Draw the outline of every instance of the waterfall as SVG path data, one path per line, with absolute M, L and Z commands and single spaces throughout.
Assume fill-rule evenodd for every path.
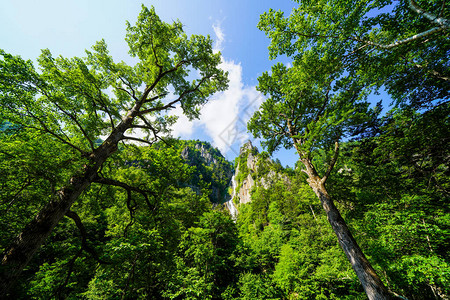
M 231 215 L 233 220 L 236 222 L 238 213 L 238 211 L 233 201 L 233 199 L 236 195 L 235 194 L 236 184 L 235 179 L 235 175 L 233 175 L 231 180 L 232 190 L 232 194 L 231 199 L 230 199 L 226 202 L 226 206 L 230 212 Z

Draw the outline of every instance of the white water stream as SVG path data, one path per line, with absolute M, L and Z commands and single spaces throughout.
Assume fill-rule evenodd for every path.
M 232 190 L 232 194 L 231 199 L 226 202 L 226 206 L 230 212 L 231 215 L 233 220 L 236 222 L 238 213 L 238 211 L 233 201 L 233 199 L 236 195 L 235 194 L 236 185 L 235 176 L 233 175 L 231 180 Z

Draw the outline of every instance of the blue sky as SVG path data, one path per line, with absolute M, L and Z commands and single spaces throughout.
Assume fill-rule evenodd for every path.
M 284 10 L 288 14 L 296 4 L 290 0 L 271 1 L 267 0 L 208 0 L 156 0 L 152 1 L 116 0 L 19 0 L 2 0 L 2 7 L 0 11 L 0 48 L 12 54 L 21 56 L 26 59 L 35 60 L 40 54 L 40 50 L 47 48 L 56 56 L 61 55 L 65 57 L 84 56 L 84 50 L 89 48 L 97 41 L 103 38 L 107 43 L 111 54 L 116 61 L 128 61 L 128 48 L 124 40 L 126 19 L 133 25 L 141 9 L 141 5 L 154 6 L 158 15 L 167 22 L 178 19 L 182 22 L 187 33 L 209 35 L 215 40 L 215 49 L 221 51 L 223 58 L 222 67 L 230 73 L 230 86 L 229 90 L 213 96 L 203 108 L 200 120 L 190 122 L 181 116 L 172 133 L 180 138 L 205 140 L 218 147 L 229 160 L 234 159 L 239 150 L 240 145 L 248 139 L 252 139 L 255 145 L 260 145 L 246 131 L 245 124 L 262 100 L 261 95 L 256 91 L 257 77 L 270 68 L 276 62 L 268 60 L 268 50 L 269 40 L 256 28 L 260 15 L 271 8 Z M 274 155 L 285 165 L 293 166 L 298 158 L 294 152 L 281 150 Z

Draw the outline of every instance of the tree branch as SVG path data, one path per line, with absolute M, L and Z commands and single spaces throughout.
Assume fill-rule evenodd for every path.
M 380 48 L 385 49 L 390 49 L 398 46 L 424 37 L 443 30 L 450 28 L 450 21 L 446 19 L 432 14 L 426 11 L 419 7 L 417 3 L 413 0 L 409 0 L 409 8 L 416 13 L 422 15 L 430 21 L 438 26 L 435 27 L 421 33 L 419 33 L 408 38 L 389 44 L 383 44 L 375 43 L 370 41 L 366 41 L 356 38 L 354 38 L 360 41 L 360 42 Z M 442 8 L 445 6 L 445 0 L 444 2 Z
M 322 106 L 318 112 L 317 113 L 314 119 L 314 122 L 317 122 L 325 110 L 327 105 L 328 105 L 329 101 L 329 94 L 331 87 L 331 81 L 328 87 L 325 96 L 325 100 Z
M 146 190 L 131 186 L 123 182 L 98 176 L 93 182 L 108 185 L 120 187 L 126 190 L 127 196 L 127 200 L 126 204 L 130 214 L 130 221 L 127 225 L 124 230 L 124 236 L 126 236 L 129 228 L 133 225 L 135 220 L 134 217 L 134 213 L 137 206 L 135 200 L 133 205 L 131 204 L 132 200 L 132 191 L 140 193 L 143 197 L 149 209 L 153 212 L 156 208 L 156 206 L 151 204 L 148 197 L 148 193 L 149 194 L 156 198 L 156 194 L 152 191 Z
M 442 14 L 444 10 L 446 2 L 446 0 L 443 0 L 442 3 L 442 5 L 438 16 L 439 18 Z
M 442 80 L 446 81 L 450 81 L 450 77 L 446 76 L 443 75 L 435 70 L 431 69 L 428 69 L 422 65 L 412 62 L 411 62 L 414 66 L 420 69 L 424 69 L 425 71 L 426 72 L 435 77 Z M 410 62 L 409 60 L 408 62 Z
M 150 127 L 146 125 L 142 125 L 136 124 L 134 126 L 134 124 L 130 126 L 130 129 L 150 129 Z
M 147 99 L 143 102 L 145 103 L 148 103 L 153 101 L 157 99 L 165 97 L 168 93 L 162 93 L 162 94 L 155 96 L 149 99 Z
M 380 48 L 388 50 L 407 43 L 424 37 L 443 30 L 447 28 L 443 26 L 439 27 L 435 27 L 424 32 L 417 34 L 405 39 L 389 44 L 381 44 L 369 41 L 359 39 L 359 37 L 357 40 L 366 44 Z
M 53 136 L 64 144 L 65 144 L 73 148 L 78 151 L 83 155 L 86 155 L 86 151 L 84 151 L 70 142 L 66 140 L 59 135 L 52 131 L 48 128 L 44 121 L 43 121 L 32 113 L 26 108 L 28 115 L 29 116 L 39 122 L 42 127 L 43 128 L 32 126 L 18 122 L 15 119 L 15 123 L 19 124 L 25 127 L 26 128 L 30 128 L 43 132 L 48 133 Z M 62 131 L 61 127 L 60 130 Z M 66 138 L 68 138 L 67 135 Z
M 135 256 L 135 257 L 132 264 L 131 269 L 128 276 L 127 281 L 122 294 L 121 299 L 125 299 L 127 290 L 128 290 L 131 279 L 134 275 L 136 264 L 139 257 L 139 253 L 138 252 Z
M 7 206 L 8 212 L 11 206 L 18 198 L 19 194 L 21 194 L 23 190 L 31 184 L 31 181 L 28 175 L 25 181 L 19 190 L 15 194 L 9 202 Z M 8 200 L 4 200 L 1 204 L 5 204 L 7 201 Z
M 139 193 L 144 196 L 146 203 L 151 210 L 155 210 L 155 206 L 150 203 L 148 198 L 148 194 L 149 195 L 156 197 L 157 196 L 155 192 L 131 186 L 123 182 L 122 182 L 112 179 L 97 176 L 97 178 L 95 178 L 93 182 L 101 184 L 120 187 L 126 190 L 131 192 L 132 191 Z
M 162 106 L 158 106 L 148 109 L 140 111 L 139 114 L 141 116 L 150 113 L 150 112 L 159 111 L 165 110 L 171 108 L 175 108 L 173 105 L 177 103 L 181 100 L 181 97 L 180 97 L 175 100 L 174 100 L 167 104 Z
M 422 15 L 424 16 L 432 22 L 444 28 L 448 28 L 450 27 L 450 23 L 447 19 L 436 16 L 426 11 L 419 7 L 417 3 L 413 0 L 409 0 L 409 5 L 410 9 L 417 13 Z M 445 4 L 445 0 L 442 7 L 443 8 Z
M 76 117 L 77 116 L 70 113 L 65 110 L 55 101 L 56 102 L 53 102 L 60 111 L 61 111 L 73 121 L 77 126 L 80 130 L 82 134 L 89 143 L 92 151 L 94 151 L 94 144 L 92 140 L 89 137 L 87 133 L 78 121 Z
M 200 87 L 207 79 L 211 78 L 211 76 L 206 76 L 201 79 L 197 85 L 193 88 L 185 91 L 176 99 L 172 101 L 165 105 L 161 106 L 154 107 L 149 109 L 140 111 L 138 115 L 141 116 L 150 113 L 150 112 L 159 111 L 165 110 L 171 108 L 176 108 L 172 105 L 174 105 L 179 102 L 187 95 L 194 92 L 198 91 Z
M 80 248 L 76 254 L 72 258 L 68 263 L 69 267 L 66 277 L 64 281 L 58 288 L 56 292 L 57 297 L 63 299 L 62 295 L 63 289 L 68 283 L 71 275 L 73 273 L 73 269 L 77 258 L 79 258 L 83 251 L 84 250 L 91 254 L 96 261 L 102 264 L 111 264 L 107 262 L 100 259 L 94 249 L 87 245 L 87 233 L 85 228 L 79 216 L 73 211 L 69 210 L 65 215 L 70 218 L 74 221 L 80 232 L 82 237 L 82 244 Z
M 59 286 L 57 292 L 56 290 L 56 295 L 58 299 L 62 299 L 64 298 L 62 294 L 63 290 L 63 289 L 68 283 L 71 275 L 73 271 L 74 265 L 76 260 L 81 254 L 83 249 L 81 247 L 71 260 L 68 263 L 69 266 L 67 274 L 65 279 L 63 283 Z
M 134 137 L 126 136 L 124 136 L 120 139 L 123 140 L 132 140 L 136 141 L 150 145 L 153 145 L 154 144 L 154 140 L 153 142 L 146 140 Z
M 135 101 L 138 101 L 138 98 L 136 98 L 135 93 L 135 91 L 129 82 L 124 79 L 120 76 L 118 76 L 121 81 L 131 89 L 132 93 L 132 94 L 125 90 L 126 89 L 119 88 L 122 90 L 123 90 L 129 94 L 131 98 L 132 97 Z
M 450 28 L 450 21 L 446 19 L 439 16 L 436 16 L 426 11 L 419 7 L 415 1 L 409 0 L 409 6 L 411 10 L 425 17 L 437 26 L 421 33 L 419 33 L 408 38 L 389 44 L 382 44 L 370 41 L 364 40 L 360 38 L 354 36 L 350 36 L 345 39 L 347 40 L 352 40 L 383 49 L 391 49 L 403 44 L 410 42 L 414 40 L 420 39 L 437 32 Z M 290 31 L 289 29 L 285 31 L 295 35 L 310 38 L 324 38 L 341 39 L 341 37 L 336 35 L 305 34 Z M 349 55 L 365 47 L 364 46 L 351 52 Z M 442 6 L 441 11 L 445 5 L 445 0 Z
M 334 154 L 332 160 L 331 160 L 326 172 L 324 176 L 322 177 L 321 181 L 324 185 L 327 180 L 337 160 L 339 152 L 339 142 L 337 141 L 336 140 L 335 145 Z
M 98 262 L 102 264 L 111 264 L 108 262 L 104 261 L 100 259 L 98 255 L 93 248 L 90 247 L 87 243 L 87 232 L 80 218 L 77 213 L 74 212 L 69 210 L 66 214 L 66 216 L 70 218 L 74 221 L 82 236 L 82 246 L 80 250 L 84 250 L 92 255 L 94 259 Z

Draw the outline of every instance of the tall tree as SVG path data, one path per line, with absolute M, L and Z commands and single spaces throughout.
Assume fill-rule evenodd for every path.
M 268 151 L 272 152 L 282 145 L 287 148 L 295 147 L 308 178 L 308 183 L 320 200 L 333 230 L 337 236 L 340 244 L 359 279 L 366 293 L 370 299 L 388 299 L 390 295 L 386 288 L 358 245 L 327 190 L 326 183 L 338 158 L 340 140 L 350 133 L 354 126 L 362 122 L 368 111 L 368 105 L 364 100 L 364 93 L 358 81 L 348 77 L 340 78 L 335 65 L 329 57 L 318 57 L 314 50 L 303 52 L 303 57 L 294 61 L 294 67 L 288 68 L 280 63 L 272 67 L 271 74 L 265 72 L 259 79 L 258 89 L 270 97 L 264 101 L 259 110 L 253 116 L 248 125 L 249 130 L 257 137 L 265 138 L 263 145 L 267 147 Z M 328 158 L 326 166 L 316 166 L 314 162 L 318 154 L 319 150 L 324 151 Z
M 398 104 L 419 108 L 432 108 L 448 101 L 448 63 L 449 45 L 448 41 L 449 13 L 444 1 L 416 2 L 412 0 L 399 2 L 363 0 L 355 1 L 298 1 L 298 8 L 294 9 L 289 17 L 284 17 L 283 12 L 272 10 L 262 15 L 258 27 L 272 39 L 269 49 L 271 59 L 283 54 L 294 59 L 293 67 L 289 69 L 279 64 L 273 67 L 271 74 L 265 73 L 259 79 L 259 90 L 269 96 L 249 124 L 249 129 L 257 136 L 265 138 L 268 150 L 272 151 L 281 145 L 296 148 L 308 178 L 308 182 L 322 203 L 337 237 L 370 299 L 382 299 L 391 297 L 359 248 L 339 213 L 326 189 L 325 184 L 331 173 L 338 157 L 339 141 L 355 126 L 364 122 L 360 115 L 366 108 L 361 101 L 368 92 L 384 86 Z M 318 150 L 326 151 L 328 158 L 327 166 L 317 165 Z
M 8 289 L 58 223 L 69 211 L 72 205 L 92 182 L 110 183 L 116 185 L 121 183 L 100 178 L 99 173 L 103 165 L 118 149 L 119 142 L 134 141 L 151 144 L 167 134 L 169 125 L 175 120 L 165 113 L 176 105 L 181 105 L 185 114 L 191 119 L 199 116 L 199 107 L 207 101 L 208 96 L 227 87 L 227 76 L 219 67 L 220 55 L 212 52 L 212 42 L 210 38 L 197 35 L 189 37 L 185 34 L 179 21 L 169 24 L 161 21 L 154 11 L 143 6 L 135 26 L 127 24 L 126 40 L 130 49 L 129 54 L 138 61 L 133 67 L 122 62 L 116 63 L 109 54 L 104 40 L 97 42 L 92 51 L 86 51 L 86 57 L 69 59 L 61 57 L 54 58 L 49 50 L 44 50 L 38 60 L 40 72 L 35 70 L 31 61 L 25 61 L 19 57 L 0 51 L 0 83 L 1 119 L 13 123 L 20 129 L 51 137 L 53 141 L 70 149 L 72 159 L 77 162 L 77 166 L 65 183 L 59 186 L 51 199 L 28 224 L 3 253 L 0 274 L 0 296 L 6 296 Z M 132 134 L 133 130 L 140 130 L 141 134 Z M 96 143 L 103 136 L 104 142 Z

